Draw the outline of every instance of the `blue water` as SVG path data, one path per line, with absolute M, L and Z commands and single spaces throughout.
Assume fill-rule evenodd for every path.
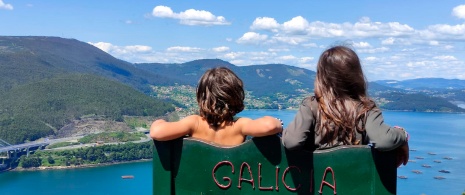
M 403 126 L 411 135 L 410 148 L 415 150 L 410 152 L 410 159 L 417 162 L 409 162 L 407 166 L 398 169 L 398 175 L 404 175 L 409 179 L 397 179 L 397 193 L 401 195 L 420 194 L 432 195 L 443 194 L 447 195 L 454 194 L 460 195 L 465 189 L 465 114 L 425 113 L 401 112 L 384 112 L 385 122 L 391 125 Z M 0 195 L 27 194 L 97 194 L 101 195 L 130 194 L 152 194 L 152 167 L 151 162 L 138 162 L 102 167 L 65 170 L 34 171 L 26 172 L 10 172 L 0 173 Z M 287 124 L 293 119 L 296 111 L 258 110 L 245 110 L 239 116 L 254 118 L 268 115 L 280 118 Z M 121 175 L 134 175 L 134 179 L 122 179 Z M 442 176 L 446 178 L 442 180 L 434 179 L 434 176 Z M 411 170 L 420 170 L 423 174 L 415 174 Z M 450 173 L 437 172 L 442 169 L 449 170 Z M 431 168 L 422 167 L 423 164 L 429 164 Z M 447 156 L 453 160 L 442 159 Z M 430 151 L 437 155 L 429 155 Z M 433 162 L 440 159 L 441 163 Z M 414 157 L 422 157 L 425 159 L 418 159 Z

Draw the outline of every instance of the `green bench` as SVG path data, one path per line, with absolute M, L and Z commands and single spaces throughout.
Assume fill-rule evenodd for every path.
M 286 194 L 339 194 L 343 195 L 352 194 L 362 195 L 371 194 L 379 195 L 396 193 L 396 179 L 397 173 L 395 162 L 396 158 L 394 152 L 380 152 L 367 146 L 345 146 L 311 152 L 305 151 L 290 151 L 284 148 L 278 136 L 266 136 L 268 137 L 253 138 L 238 146 L 232 147 L 220 147 L 191 138 L 182 138 L 164 142 L 154 141 L 153 176 L 153 193 L 157 195 L 168 194 Z

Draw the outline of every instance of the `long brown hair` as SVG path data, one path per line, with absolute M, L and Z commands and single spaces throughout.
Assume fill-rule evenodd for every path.
M 365 122 L 368 111 L 377 107 L 375 103 L 367 97 L 367 85 L 358 56 L 353 50 L 345 46 L 336 46 L 326 50 L 321 55 L 317 67 L 317 72 L 315 82 L 315 93 L 318 103 L 319 127 L 316 133 L 322 137 L 320 144 L 326 144 L 330 145 L 341 144 L 348 145 L 357 144 L 356 135 L 356 131 L 363 132 L 365 128 Z
M 199 81 L 197 87 L 197 102 L 199 106 L 199 112 L 200 116 L 206 119 L 209 124 L 216 128 L 221 125 L 224 121 L 232 121 L 234 116 L 244 109 L 244 92 L 242 80 L 231 70 L 225 67 L 217 67 L 206 71 Z

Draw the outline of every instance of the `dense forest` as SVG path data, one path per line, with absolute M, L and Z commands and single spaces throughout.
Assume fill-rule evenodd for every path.
M 465 112 L 465 110 L 456 106 L 449 102 L 444 100 L 443 98 L 436 97 L 432 97 L 420 94 L 414 94 L 392 93 L 382 94 L 381 98 L 382 97 L 390 101 L 382 106 L 384 109 L 393 110 L 411 111 L 420 112 Z
M 38 151 L 34 154 L 30 155 L 27 157 L 24 155 L 20 157 L 19 166 L 23 168 L 27 168 L 43 166 L 53 167 L 54 166 L 69 166 L 73 165 L 76 166 L 89 164 L 110 163 L 147 159 L 152 159 L 153 143 L 150 141 L 146 142 L 140 143 L 130 143 L 89 147 L 67 150 L 45 151 Z
M 107 120 L 123 121 L 123 115 L 138 116 L 160 116 L 175 109 L 170 104 L 148 96 L 126 85 L 97 76 L 76 74 L 74 75 L 66 75 L 16 87 L 0 95 L 0 136 L 4 140 L 10 143 L 20 143 L 27 140 L 34 140 L 48 135 L 52 135 L 58 131 L 72 120 L 77 119 L 85 115 L 91 115 L 104 116 Z

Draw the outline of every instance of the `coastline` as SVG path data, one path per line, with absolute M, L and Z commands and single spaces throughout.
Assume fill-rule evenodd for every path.
M 51 167 L 46 166 L 42 166 L 31 168 L 24 168 L 18 167 L 14 169 L 7 170 L 4 172 L 16 171 L 14 172 L 31 171 L 42 171 L 57 170 L 76 169 L 87 168 L 91 168 L 98 167 L 115 165 L 120 164 L 132 163 L 143 162 L 152 161 L 152 159 L 143 159 L 139 160 L 127 161 L 117 162 L 107 163 L 91 164 L 77 165 L 79 166 L 74 165 L 70 166 L 49 166 Z

